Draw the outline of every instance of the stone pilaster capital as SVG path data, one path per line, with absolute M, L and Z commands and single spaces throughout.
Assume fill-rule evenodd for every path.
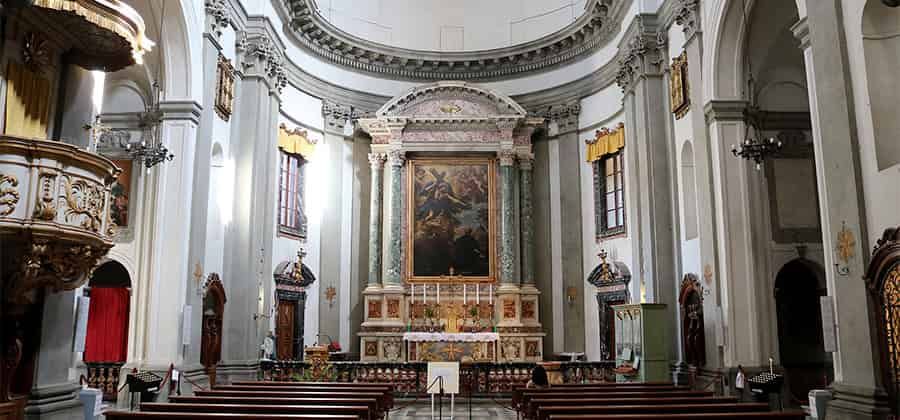
M 382 170 L 385 163 L 387 159 L 387 155 L 384 153 L 368 153 L 368 159 L 373 170 Z
M 535 156 L 534 153 L 528 152 L 527 153 L 523 152 L 518 154 L 518 161 L 520 170 L 527 171 L 531 171 L 533 168 L 533 164 Z
M 545 119 L 551 128 L 549 135 L 552 137 L 570 132 L 577 131 L 578 125 L 578 121 L 581 110 L 580 100 L 574 100 L 566 102 L 554 104 L 533 114 Z
M 214 36 L 217 40 L 221 37 L 223 30 L 231 25 L 231 12 L 227 0 L 205 0 L 206 24 L 206 31 Z
M 689 40 L 701 31 L 701 21 L 700 0 L 680 0 L 676 10 L 675 19 L 676 23 L 682 26 L 683 31 L 685 35 L 685 39 Z
M 345 126 L 348 120 L 352 121 L 355 115 L 352 106 L 338 103 L 326 100 L 322 100 L 322 112 L 325 122 L 325 130 L 343 134 Z
M 275 43 L 267 34 L 249 34 L 245 31 L 240 33 L 236 44 L 236 49 L 241 58 L 241 66 L 246 75 L 255 75 L 263 78 L 268 83 L 271 90 L 280 93 L 287 83 L 287 75 L 284 62 L 284 57 Z
M 626 33 L 631 34 L 629 38 L 624 38 L 619 47 L 619 53 L 617 63 L 616 82 L 626 93 L 630 92 L 638 81 L 648 76 L 660 76 L 664 73 L 667 62 L 667 36 L 663 29 L 657 30 L 656 20 L 651 15 L 639 15 Z
M 400 150 L 393 150 L 388 153 L 388 161 L 392 167 L 402 167 L 405 163 L 406 159 L 405 152 Z
M 808 19 L 805 16 L 802 18 L 791 27 L 794 37 L 800 41 L 800 48 L 804 50 L 810 47 L 810 36 Z
M 514 166 L 516 158 L 516 153 L 512 150 L 502 150 L 497 153 L 500 162 L 500 166 Z

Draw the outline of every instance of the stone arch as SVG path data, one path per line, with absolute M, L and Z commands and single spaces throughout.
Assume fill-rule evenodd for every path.
M 681 165 L 682 211 L 682 215 L 684 222 L 684 238 L 688 240 L 696 238 L 698 234 L 697 190 L 693 149 L 692 142 L 688 140 L 682 145 L 680 167 Z
M 874 135 L 875 151 L 878 170 L 883 170 L 900 163 L 900 119 L 896 118 L 897 105 L 900 101 L 900 84 L 896 76 L 896 69 L 900 67 L 900 8 L 887 6 L 880 0 L 869 0 L 864 7 L 862 18 L 863 51 L 865 59 L 865 69 Z
M 211 152 L 211 158 L 210 163 L 212 167 L 223 167 L 225 163 L 225 158 L 223 148 L 220 142 L 214 142 Z

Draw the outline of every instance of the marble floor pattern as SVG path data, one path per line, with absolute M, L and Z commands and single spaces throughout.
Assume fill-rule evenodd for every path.
M 503 407 L 492 401 L 480 401 L 472 403 L 472 413 L 470 418 L 468 408 L 464 401 L 457 401 L 453 419 L 489 419 L 512 420 L 516 419 L 516 413 Z M 395 405 L 402 408 L 396 411 L 390 413 L 389 420 L 428 420 L 432 419 L 430 402 L 426 401 L 422 402 L 416 402 L 411 405 L 404 407 L 406 403 L 399 401 Z M 442 419 L 450 419 L 449 406 L 449 402 L 445 402 L 443 409 L 443 414 Z M 437 419 L 437 406 L 435 406 L 435 419 Z M 509 400 L 502 403 L 508 404 Z

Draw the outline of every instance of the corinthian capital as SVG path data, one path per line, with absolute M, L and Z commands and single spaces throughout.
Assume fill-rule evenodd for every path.
M 216 39 L 220 39 L 223 29 L 231 25 L 231 12 L 226 0 L 205 0 L 206 24 L 206 31 L 215 36 Z
M 386 153 L 369 153 L 368 157 L 372 170 L 379 170 L 383 168 L 384 164 L 387 159 Z
M 273 40 L 266 34 L 249 34 L 245 31 L 240 34 L 236 47 L 242 58 L 241 63 L 245 74 L 259 76 L 267 80 L 271 89 L 280 92 L 287 85 L 287 75 L 285 70 L 283 53 Z
M 514 166 L 516 158 L 516 153 L 512 150 L 502 150 L 498 152 L 498 156 L 500 164 L 500 166 Z
M 391 166 L 398 167 L 402 167 L 406 161 L 405 152 L 399 150 L 395 150 L 388 153 L 388 160 Z
M 699 0 L 680 0 L 677 9 L 675 17 L 676 23 L 682 26 L 686 41 L 690 39 L 697 33 L 700 32 L 701 16 L 699 6 Z
M 637 81 L 646 76 L 661 76 L 665 68 L 667 57 L 667 40 L 664 32 L 656 30 L 656 21 L 639 15 L 631 24 L 637 26 L 635 33 L 630 39 L 624 40 L 619 50 L 618 67 L 616 74 L 616 83 L 627 93 L 632 89 Z

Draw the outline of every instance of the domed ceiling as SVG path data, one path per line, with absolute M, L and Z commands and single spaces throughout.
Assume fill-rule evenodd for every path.
M 604 46 L 618 34 L 625 15 L 633 0 L 458 0 L 451 2 L 444 0 L 281 0 L 295 34 L 294 41 L 301 47 L 325 60 L 357 72 L 374 74 L 385 78 L 418 81 L 453 80 L 486 81 L 518 77 L 555 68 L 584 57 Z
M 502 48 L 539 39 L 567 27 L 585 12 L 587 0 L 407 0 L 315 0 L 320 15 L 342 31 L 373 42 L 406 49 L 430 51 L 472 51 Z

